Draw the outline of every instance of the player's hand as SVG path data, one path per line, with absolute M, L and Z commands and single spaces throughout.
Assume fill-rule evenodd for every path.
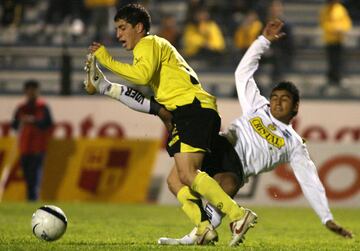
M 84 69 L 86 73 L 89 73 L 90 71 L 91 63 L 93 62 L 94 58 L 93 54 L 89 53 L 88 53 L 86 57 L 86 59 Z
M 169 133 L 171 132 L 173 128 L 172 119 L 173 118 L 172 113 L 171 113 L 166 109 L 163 107 L 161 107 L 159 111 L 158 115 L 164 124 L 166 128 Z
M 97 50 L 98 49 L 103 45 L 97 42 L 93 42 L 89 47 L 88 49 L 90 53 L 95 53 Z
M 332 220 L 330 220 L 326 222 L 326 227 L 331 231 L 345 238 L 353 238 L 353 234 L 349 231 L 345 229 L 336 223 Z
M 275 19 L 268 22 L 267 23 L 263 31 L 262 35 L 266 37 L 265 38 L 272 42 L 277 40 L 285 36 L 286 35 L 283 31 L 282 33 L 281 30 L 284 24 L 280 19 Z

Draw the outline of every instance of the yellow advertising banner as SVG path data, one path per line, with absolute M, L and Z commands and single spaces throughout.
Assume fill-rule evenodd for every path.
M 70 157 L 69 164 L 57 194 L 57 199 L 66 201 L 73 200 L 107 201 L 126 202 L 144 202 L 146 198 L 151 176 L 151 172 L 161 143 L 157 140 L 130 140 L 126 139 L 122 140 L 102 139 L 81 139 L 76 142 L 73 156 Z
M 20 166 L 19 161 L 16 140 L 16 138 L 12 137 L 4 137 L 0 139 L 0 194 L 0 200 L 19 200 L 23 201 L 26 197 L 25 192 L 26 194 L 24 179 Z
M 98 201 L 127 202 L 144 202 L 146 199 L 152 171 L 160 145 L 160 140 L 106 139 L 65 139 L 57 140 L 55 139 L 50 141 L 48 152 L 45 159 L 41 190 L 40 196 L 42 200 L 52 200 L 73 201 L 77 200 Z M 11 170 L 6 181 L 5 189 L 3 197 L 4 200 L 25 200 L 25 186 L 23 176 L 17 160 L 11 164 Z M 4 168 L 9 162 L 10 155 L 14 148 L 15 140 L 4 138 L 0 140 L 0 169 L 3 173 Z

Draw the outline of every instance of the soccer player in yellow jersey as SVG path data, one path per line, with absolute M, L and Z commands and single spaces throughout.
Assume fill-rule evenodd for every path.
M 199 201 L 201 196 L 215 206 L 230 218 L 232 235 L 231 246 L 236 245 L 241 242 L 248 229 L 255 223 L 257 216 L 251 210 L 240 207 L 224 192 L 217 182 L 204 172 L 199 171 L 205 154 L 215 147 L 213 143 L 219 132 L 221 121 L 217 111 L 216 98 L 203 90 L 196 74 L 172 45 L 166 40 L 154 35 L 149 35 L 150 25 L 150 14 L 139 4 L 130 4 L 119 9 L 115 16 L 116 37 L 125 49 L 133 51 L 133 64 L 127 64 L 114 60 L 103 45 L 95 42 L 90 45 L 89 49 L 99 63 L 121 77 L 137 85 L 149 85 L 154 92 L 155 100 L 172 113 L 173 117 L 173 129 L 169 136 L 167 150 L 170 156 L 174 157 L 177 175 L 181 183 L 177 189 L 177 197 L 180 202 L 185 213 L 197 227 L 197 244 L 205 244 L 217 241 L 218 237 L 216 231 L 205 216 Z M 122 90 L 114 85 L 114 89 L 109 91 L 114 95 Z M 87 91 L 91 94 L 91 88 L 87 87 Z

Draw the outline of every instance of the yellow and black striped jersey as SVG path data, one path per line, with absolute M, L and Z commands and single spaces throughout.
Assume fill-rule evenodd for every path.
M 153 89 L 156 101 L 163 105 L 169 110 L 174 110 L 179 106 L 192 103 L 195 97 L 200 101 L 202 107 L 217 110 L 216 103 L 216 98 L 205 91 L 202 87 L 197 75 L 178 52 L 166 39 L 153 35 L 149 35 L 144 37 L 138 42 L 133 51 L 134 58 L 132 64 L 128 64 L 117 61 L 108 53 L 105 47 L 100 47 L 94 54 L 99 62 L 104 66 L 113 72 L 119 75 L 123 78 L 137 85 L 148 85 Z

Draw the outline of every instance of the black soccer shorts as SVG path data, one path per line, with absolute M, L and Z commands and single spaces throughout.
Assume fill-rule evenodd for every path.
M 179 107 L 172 112 L 173 116 L 173 129 L 168 139 L 167 146 L 167 151 L 172 158 L 176 153 L 185 152 L 210 152 L 215 138 L 217 137 L 220 129 L 221 119 L 216 110 L 201 107 L 200 102 L 196 97 L 193 102 L 193 103 Z
M 201 171 L 204 171 L 212 177 L 219 173 L 229 172 L 234 173 L 238 177 L 242 187 L 245 179 L 244 175 L 243 166 L 241 162 L 237 153 L 229 141 L 223 136 L 218 135 L 215 139 L 213 146 L 210 153 L 206 153 L 203 161 Z

